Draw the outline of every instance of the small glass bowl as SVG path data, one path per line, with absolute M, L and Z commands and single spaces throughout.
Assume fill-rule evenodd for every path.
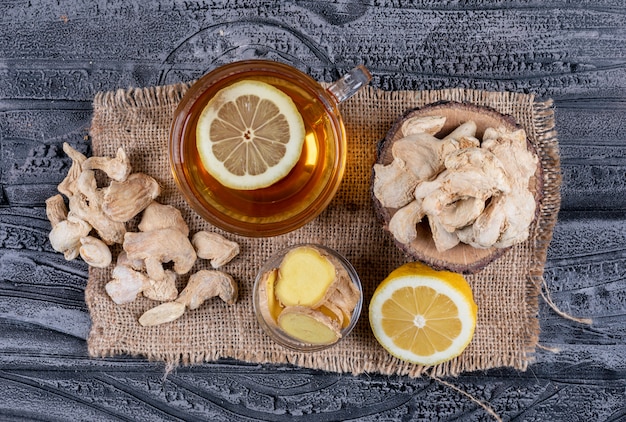
M 253 292 L 253 299 L 254 311 L 257 317 L 259 323 L 266 334 L 279 344 L 290 349 L 303 352 L 309 352 L 322 350 L 331 347 L 347 337 L 356 325 L 361 312 L 363 301 L 363 291 L 359 276 L 353 266 L 341 255 L 335 251 L 322 245 L 312 244 L 297 244 L 280 251 L 269 258 L 259 271 L 255 280 Z M 346 327 L 341 329 L 341 337 L 333 343 L 325 344 L 317 344 L 305 343 L 298 339 L 292 337 L 286 333 L 277 325 L 275 321 L 266 321 L 259 307 L 259 288 L 263 275 L 267 272 L 279 267 L 285 255 L 292 250 L 301 247 L 307 247 L 307 246 L 321 249 L 337 259 L 343 266 L 350 278 L 360 293 L 360 298 L 352 312 L 350 322 Z

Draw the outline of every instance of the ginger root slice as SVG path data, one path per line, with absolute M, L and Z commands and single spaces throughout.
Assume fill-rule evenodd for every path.
M 337 279 L 335 265 L 329 260 L 326 252 L 312 246 L 301 246 L 290 251 L 284 256 L 279 268 L 278 279 L 275 286 L 276 296 L 283 306 L 304 306 L 314 308 L 323 303 L 327 298 L 333 284 Z
M 312 308 L 301 306 L 287 306 L 281 313 L 278 318 L 278 325 L 283 331 L 292 337 L 309 344 L 331 344 L 337 341 L 341 336 L 340 328 L 338 323 L 320 311 Z
M 110 185 L 103 190 L 102 207 L 104 213 L 114 221 L 125 223 L 130 220 L 151 204 L 154 199 L 160 195 L 161 190 L 159 185 L 155 179 L 143 173 L 133 173 L 122 182 L 112 181 Z
M 331 302 L 327 301 L 317 309 L 330 318 L 336 320 L 340 328 L 342 329 L 349 325 L 350 319 L 348 316 L 346 319 L 346 313 L 335 304 Z
M 258 298 L 259 310 L 264 320 L 270 323 L 276 323 L 279 315 L 283 308 L 275 296 L 275 283 L 278 276 L 278 269 L 274 269 L 264 273 L 259 281 L 258 294 Z
M 148 310 L 140 316 L 139 321 L 140 324 L 145 327 L 158 325 L 173 321 L 181 317 L 184 313 L 186 309 L 184 304 L 176 302 L 166 302 Z
M 199 231 L 193 235 L 192 240 L 193 245 L 199 258 L 210 260 L 211 266 L 214 268 L 218 268 L 230 262 L 234 257 L 238 255 L 240 250 L 239 246 L 236 242 L 230 241 L 217 233 L 212 233 L 205 231 Z

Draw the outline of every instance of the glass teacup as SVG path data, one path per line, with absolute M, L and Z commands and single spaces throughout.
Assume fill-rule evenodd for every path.
M 202 217 L 216 226 L 233 233 L 255 237 L 280 235 L 301 227 L 321 213 L 334 197 L 343 176 L 346 160 L 346 135 L 338 105 L 368 83 L 371 77 L 366 68 L 359 66 L 326 89 L 306 74 L 286 64 L 262 60 L 248 60 L 229 64 L 215 69 L 193 84 L 180 103 L 175 113 L 170 136 L 169 153 L 172 172 L 177 185 L 192 208 Z M 287 94 L 295 104 L 303 120 L 306 134 L 300 158 L 290 172 L 280 180 L 267 187 L 251 190 L 239 190 L 226 187 L 216 180 L 204 166 L 200 158 L 196 144 L 196 127 L 200 115 L 207 104 L 220 90 L 242 80 L 252 80 L 267 83 Z

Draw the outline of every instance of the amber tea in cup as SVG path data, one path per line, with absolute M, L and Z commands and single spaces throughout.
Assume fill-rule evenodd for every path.
M 359 66 L 327 89 L 305 74 L 290 66 L 276 62 L 261 60 L 250 60 L 225 65 L 209 73 L 197 81 L 184 96 L 175 113 L 170 136 L 169 154 L 174 178 L 185 198 L 195 211 L 214 225 L 231 232 L 248 236 L 272 236 L 288 232 L 304 225 L 323 211 L 336 193 L 343 175 L 346 158 L 346 136 L 338 104 L 356 92 L 369 81 L 370 76 L 365 68 Z M 258 81 L 271 85 L 286 94 L 295 104 L 304 124 L 305 135 L 301 153 L 298 160 L 286 176 L 266 187 L 249 190 L 229 188 L 212 176 L 203 163 L 197 145 L 197 126 L 200 116 L 210 100 L 223 89 L 241 81 Z

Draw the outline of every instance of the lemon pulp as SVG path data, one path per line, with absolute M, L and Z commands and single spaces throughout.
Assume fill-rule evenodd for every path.
M 295 104 L 287 94 L 270 84 L 253 80 L 242 80 L 220 90 L 207 104 L 200 114 L 196 129 L 197 148 L 203 165 L 207 171 L 221 184 L 232 189 L 247 190 L 259 189 L 272 185 L 287 175 L 299 160 L 304 142 L 305 134 L 304 122 Z
M 472 339 L 476 324 L 477 308 L 469 285 L 462 275 L 446 271 L 436 271 L 422 264 L 410 263 L 402 266 L 390 274 L 377 288 L 370 303 L 369 314 L 371 328 L 377 340 L 392 355 L 403 360 L 423 365 L 432 365 L 452 359 L 462 353 Z

